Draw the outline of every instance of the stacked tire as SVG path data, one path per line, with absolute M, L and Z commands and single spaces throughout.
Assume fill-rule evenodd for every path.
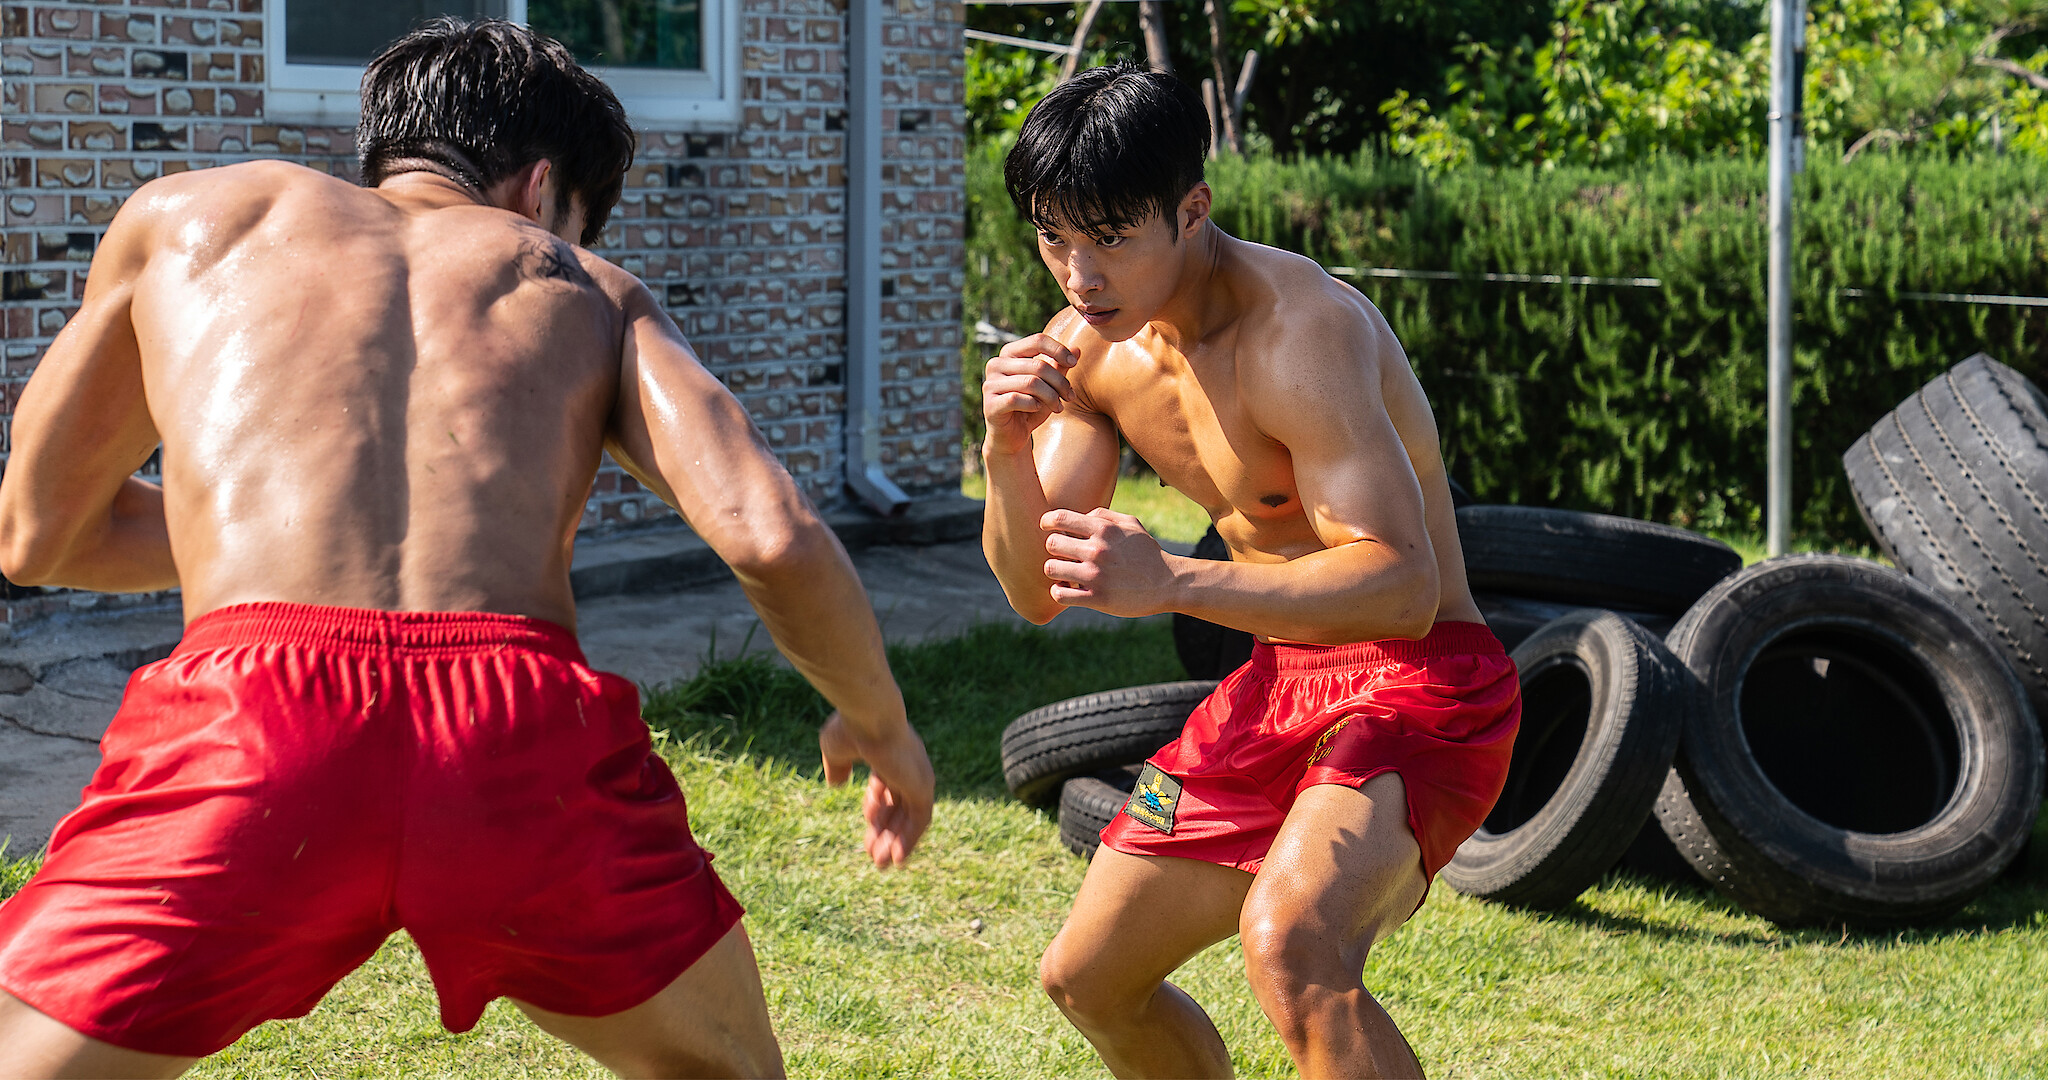
M 1727 579 L 1699 601 L 1671 633 L 1667 643 L 1705 694 L 1690 714 L 1655 810 L 1660 824 L 1688 863 L 1718 890 L 1754 912 L 1785 925 L 1913 923 L 1950 915 L 1992 882 L 2024 847 L 2042 796 L 2042 740 L 2021 688 L 1987 634 L 1929 588 L 1881 564 L 1829 554 L 1769 559 Z

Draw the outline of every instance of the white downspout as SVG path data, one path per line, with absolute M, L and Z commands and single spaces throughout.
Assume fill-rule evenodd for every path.
M 880 460 L 882 137 L 882 0 L 848 0 L 848 91 L 847 252 L 845 275 L 847 294 L 847 347 L 844 371 L 846 398 L 845 480 L 860 501 L 885 517 L 901 514 L 912 500 L 886 476 Z

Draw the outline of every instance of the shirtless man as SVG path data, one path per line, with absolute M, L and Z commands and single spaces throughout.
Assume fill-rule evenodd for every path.
M 1439 440 L 1425 397 L 1389 327 L 1367 299 L 1304 258 L 1228 237 L 1209 220 L 1212 192 L 1201 179 L 1208 130 L 1201 103 L 1177 80 L 1124 64 L 1085 72 L 1048 94 L 1029 115 L 1005 169 L 1011 198 L 1038 225 L 1040 253 L 1070 303 L 1038 334 L 1007 345 L 985 370 L 986 553 L 1016 611 L 1040 624 L 1072 605 L 1129 617 L 1177 611 L 1256 634 L 1255 656 L 1193 714 L 1180 740 L 1152 756 L 1130 801 L 1106 830 L 1068 920 L 1041 961 L 1043 987 L 1118 1076 L 1229 1076 L 1230 1056 L 1205 1012 L 1165 977 L 1202 949 L 1238 932 L 1253 991 L 1304 1076 L 1419 1076 L 1418 1059 L 1360 979 L 1369 948 L 1418 909 L 1432 878 L 1498 799 L 1520 711 L 1516 673 L 1469 597 Z M 1162 479 L 1203 505 L 1232 551 L 1229 563 L 1165 555 L 1136 519 L 1110 510 L 1121 434 Z
M 507 22 L 436 21 L 395 44 L 366 69 L 358 136 L 367 190 L 288 163 L 242 164 L 156 180 L 128 200 L 97 251 L 82 308 L 48 351 L 22 399 L 0 502 L 0 570 L 17 582 L 124 591 L 181 587 L 188 630 L 172 657 L 138 672 L 102 744 L 104 760 L 78 809 L 59 824 L 40 874 L 0 910 L 0 1075 L 173 1075 L 267 1019 L 302 1015 L 397 928 L 410 931 L 437 986 L 445 1026 L 466 1031 L 493 997 L 511 996 L 535 1022 L 621 1074 L 778 1076 L 782 1065 L 740 913 L 691 837 L 676 780 L 652 750 L 631 685 L 586 667 L 572 631 L 571 543 L 602 450 L 677 509 L 734 570 L 780 648 L 838 709 L 820 735 L 828 781 L 868 761 L 867 852 L 879 866 L 903 862 L 929 823 L 934 777 L 887 667 L 872 610 L 841 546 L 640 281 L 587 251 L 619 196 L 634 140 L 616 98 L 558 45 Z M 162 488 L 130 477 L 161 442 Z

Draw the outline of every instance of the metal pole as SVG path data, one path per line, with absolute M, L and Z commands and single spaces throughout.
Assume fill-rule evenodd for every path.
M 851 0 L 848 7 L 848 100 L 850 119 L 847 143 L 847 350 L 843 373 L 846 394 L 845 433 L 845 480 L 861 502 L 883 515 L 902 513 L 911 499 L 888 478 L 880 458 L 882 431 L 881 403 L 882 241 L 882 10 L 876 0 Z
M 1802 135 L 1799 112 L 1803 93 L 1805 0 L 1773 0 L 1771 7 L 1771 73 L 1769 127 L 1768 259 L 1767 264 L 1768 477 L 1766 507 L 1766 553 L 1773 557 L 1787 553 L 1791 516 L 1792 272 L 1792 176 L 1799 170 Z

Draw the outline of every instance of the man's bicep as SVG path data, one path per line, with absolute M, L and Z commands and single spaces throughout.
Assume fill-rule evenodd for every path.
M 1429 550 L 1422 490 L 1410 456 L 1388 410 L 1374 366 L 1340 354 L 1322 363 L 1305 363 L 1309 377 L 1291 386 L 1286 401 L 1273 401 L 1269 394 L 1260 426 L 1289 449 L 1303 509 L 1326 547 L 1370 539 L 1403 550 Z
M 1120 448 L 1116 428 L 1107 416 L 1078 408 L 1070 403 L 1065 411 L 1052 417 L 1033 436 L 1033 455 L 1042 488 L 1050 507 L 1085 512 L 1108 506 L 1113 495 Z

